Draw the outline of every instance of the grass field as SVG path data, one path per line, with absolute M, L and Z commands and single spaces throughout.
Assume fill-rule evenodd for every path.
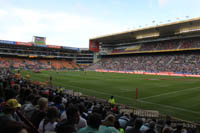
M 125 74 L 109 73 L 87 72 L 88 73 L 80 72 L 61 72 L 57 73 L 54 71 L 43 71 L 40 73 L 33 73 L 29 71 L 21 71 L 23 76 L 27 74 L 31 75 L 31 80 L 38 81 L 45 81 L 51 74 L 53 78 L 53 86 L 61 86 L 67 89 L 71 89 L 75 91 L 79 91 L 85 94 L 95 96 L 101 98 L 107 99 L 114 94 L 116 102 L 125 104 L 140 108 L 153 110 L 157 110 L 164 114 L 166 114 L 187 120 L 198 122 L 200 121 L 200 78 L 175 77 L 161 76 L 139 75 Z M 139 98 L 136 103 L 135 97 L 136 89 L 138 87 L 138 94 Z

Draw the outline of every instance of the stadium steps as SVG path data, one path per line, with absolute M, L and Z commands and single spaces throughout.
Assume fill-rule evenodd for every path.
M 179 49 L 180 49 L 183 44 L 184 43 L 180 43 L 178 47 L 176 48 Z
M 176 57 L 172 57 L 168 63 L 166 65 L 167 67 L 170 63 L 171 65 L 171 63 L 174 59 Z

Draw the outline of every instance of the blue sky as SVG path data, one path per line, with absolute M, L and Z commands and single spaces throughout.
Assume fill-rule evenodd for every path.
M 47 44 L 76 47 L 87 48 L 88 46 L 89 38 L 119 32 L 135 29 L 141 27 L 145 27 L 158 24 L 168 23 L 168 19 L 172 22 L 179 21 L 175 18 L 182 20 L 187 19 L 186 16 L 189 16 L 189 18 L 200 17 L 200 0 L 0 0 L 0 40 L 8 40 L 30 42 L 34 35 L 43 36 L 47 37 Z M 155 23 L 151 22 L 155 19 Z

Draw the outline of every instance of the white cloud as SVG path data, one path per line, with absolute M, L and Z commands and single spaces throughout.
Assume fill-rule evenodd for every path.
M 74 14 L 71 14 L 63 12 L 54 12 L 38 11 L 27 9 L 20 9 L 16 8 L 14 9 L 4 10 L 0 10 L 0 20 L 5 20 L 0 22 L 1 27 L 4 27 L 0 31 L 0 39 L 8 40 L 23 41 L 31 41 L 33 35 L 47 36 L 47 43 L 57 45 L 64 45 L 78 47 L 88 47 L 88 42 L 89 38 L 110 33 L 119 31 L 123 29 L 123 27 L 119 25 L 114 24 L 110 22 L 100 20 L 96 18 L 86 16 L 82 16 Z
M 153 0 L 148 0 L 149 4 L 149 7 L 152 8 L 153 8 Z
M 167 3 L 168 5 L 169 0 L 158 0 L 159 7 L 160 5 L 161 7 L 166 5 Z
M 1 10 L 0 8 L 0 18 L 8 14 L 8 12 L 4 10 Z

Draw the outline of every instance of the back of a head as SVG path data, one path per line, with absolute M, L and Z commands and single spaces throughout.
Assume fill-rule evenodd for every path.
M 72 105 L 68 107 L 70 108 L 67 109 L 67 119 L 70 121 L 75 124 L 79 122 L 80 116 L 79 110 L 77 106 Z
M 89 126 L 93 128 L 98 129 L 101 123 L 101 116 L 97 113 L 93 113 L 88 116 L 88 121 L 87 121 Z
M 62 97 L 60 96 L 56 96 L 54 99 L 55 104 L 61 104 L 62 102 Z
M 77 107 L 73 105 L 71 105 L 67 108 L 66 112 L 67 110 L 67 120 L 66 120 L 59 122 L 56 126 L 56 130 L 55 128 L 56 133 L 74 133 L 76 131 L 75 126 L 75 124 L 78 124 L 80 118 L 79 111 Z
M 134 126 L 136 129 L 140 129 L 141 125 L 142 127 L 143 121 L 141 119 L 137 118 L 136 120 L 135 118 Z
M 172 133 L 171 129 L 169 128 L 165 128 L 162 133 Z
M 29 96 L 32 92 L 32 90 L 30 89 L 25 89 L 24 94 L 25 96 Z
M 47 117 L 50 121 L 51 120 L 55 119 L 59 117 L 59 112 L 57 108 L 55 107 L 49 107 L 47 111 Z
M 171 121 L 169 120 L 167 120 L 166 123 L 168 126 L 171 126 Z
M 150 129 L 154 129 L 155 125 L 155 122 L 154 121 L 150 121 L 149 123 L 149 127 Z
M 86 108 L 85 108 L 84 104 L 79 104 L 78 108 L 79 107 L 80 114 L 83 114 L 81 113 L 86 112 Z
M 121 127 L 119 121 L 120 120 L 116 120 L 114 124 L 114 126 L 116 129 L 120 129 Z
M 6 101 L 10 99 L 15 98 L 17 95 L 17 91 L 16 90 L 9 88 L 11 89 L 6 90 L 5 93 L 5 99 Z
M 26 101 L 28 101 L 32 103 L 36 96 L 32 94 L 30 94 L 26 99 Z
M 107 116 L 106 117 L 103 122 L 103 125 L 108 126 L 114 126 L 115 120 L 115 116 L 111 114 L 110 114 Z
M 46 108 L 48 104 L 48 99 L 43 97 L 39 99 L 38 102 L 39 108 L 42 110 Z
M 181 132 L 182 128 L 183 130 L 183 125 L 179 124 L 178 124 L 176 129 L 178 130 L 175 132 Z

